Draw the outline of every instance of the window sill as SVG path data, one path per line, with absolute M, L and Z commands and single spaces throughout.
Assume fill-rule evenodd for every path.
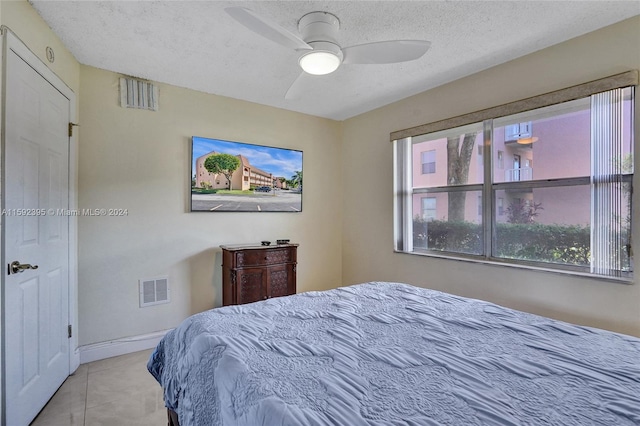
M 570 270 L 557 269 L 513 263 L 506 261 L 490 260 L 477 258 L 449 255 L 434 253 L 407 252 L 394 249 L 394 253 L 412 255 L 438 259 L 442 259 L 454 261 L 471 263 L 502 267 L 533 271 L 563 275 L 568 276 L 593 279 L 599 281 L 613 282 L 613 283 L 629 285 L 633 284 L 634 280 L 633 276 L 625 277 L 611 277 Z

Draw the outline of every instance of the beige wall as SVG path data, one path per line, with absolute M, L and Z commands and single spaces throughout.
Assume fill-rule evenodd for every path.
M 341 232 L 341 126 L 338 122 L 166 85 L 159 85 L 159 111 L 153 112 L 119 107 L 118 74 L 82 65 L 81 71 L 80 106 L 82 112 L 79 181 L 80 208 L 128 208 L 128 217 L 81 217 L 79 221 L 79 290 L 80 346 L 172 328 L 189 315 L 221 304 L 220 244 L 248 243 L 285 238 L 300 244 L 298 254 L 298 291 L 329 289 L 340 284 L 342 267 Z M 190 137 L 194 135 L 301 150 L 304 154 L 305 187 L 302 213 L 188 213 L 191 164 Z M 172 303 L 144 308 L 138 308 L 138 279 L 169 275 Z
M 640 336 L 640 287 L 637 277 L 633 285 L 618 284 L 594 279 L 559 274 L 393 253 L 392 164 L 392 146 L 388 139 L 391 132 L 479 110 L 593 80 L 640 67 L 640 16 L 476 74 L 348 120 L 344 124 L 342 157 L 344 190 L 343 229 L 343 281 L 345 285 L 374 280 L 400 281 L 500 303 L 515 308 L 570 321 Z M 634 191 L 634 252 L 640 253 L 640 223 L 639 219 L 640 191 Z M 640 108 L 636 108 L 636 134 L 640 134 Z M 636 142 L 636 166 L 640 157 L 640 143 Z M 634 185 L 640 187 L 640 174 L 636 174 Z M 635 270 L 640 265 L 636 255 Z

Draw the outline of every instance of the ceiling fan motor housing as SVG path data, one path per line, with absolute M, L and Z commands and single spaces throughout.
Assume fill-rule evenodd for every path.
M 337 45 L 337 41 L 336 38 L 340 25 L 339 19 L 333 14 L 326 12 L 312 12 L 303 16 L 298 23 L 298 28 L 303 40 L 307 43 L 320 42 L 329 42 Z

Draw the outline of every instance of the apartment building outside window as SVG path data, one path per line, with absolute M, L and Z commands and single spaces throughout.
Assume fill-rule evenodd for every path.
M 624 278 L 632 275 L 629 249 L 631 233 L 631 200 L 633 172 L 633 121 L 634 87 L 628 86 L 569 101 L 456 127 L 395 140 L 396 164 L 396 251 L 457 256 L 588 273 L 601 276 Z M 411 170 L 411 156 L 417 153 L 433 153 L 431 158 L 442 158 L 443 165 L 429 178 Z M 435 219 L 425 216 L 424 199 L 434 199 Z
M 431 221 L 436 219 L 437 215 L 437 201 L 435 197 L 423 197 L 421 201 L 422 201 L 422 219 L 426 221 Z

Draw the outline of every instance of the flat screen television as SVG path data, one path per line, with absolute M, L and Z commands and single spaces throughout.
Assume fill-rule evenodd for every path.
M 302 212 L 303 172 L 303 151 L 193 136 L 192 140 L 191 193 L 190 209 L 195 212 Z

